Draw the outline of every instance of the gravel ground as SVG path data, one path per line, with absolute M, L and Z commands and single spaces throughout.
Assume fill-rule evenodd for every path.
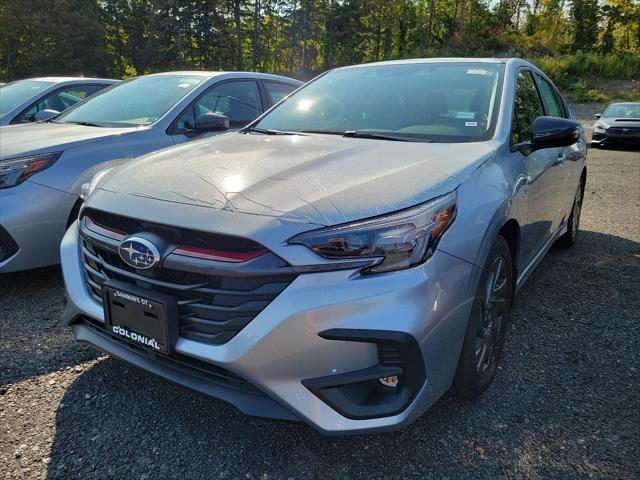
M 63 287 L 58 267 L 0 277 L 0 477 L 8 479 L 51 478 L 67 479 L 148 478 L 438 478 L 640 478 L 640 354 L 640 287 L 640 152 L 591 150 L 580 243 L 570 251 L 552 250 L 518 295 L 501 368 L 493 385 L 479 400 L 467 404 L 448 394 L 418 421 L 400 432 L 355 437 L 323 437 L 305 425 L 252 418 L 219 401 L 192 392 L 98 354 L 73 342 L 70 332 L 60 321 Z

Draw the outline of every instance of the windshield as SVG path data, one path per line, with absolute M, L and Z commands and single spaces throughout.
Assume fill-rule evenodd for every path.
M 141 77 L 119 84 L 103 91 L 72 108 L 56 118 L 55 123 L 72 123 L 87 124 L 108 127 L 123 127 L 148 125 L 155 122 L 188 93 L 203 81 L 203 77 L 161 75 Z
M 640 103 L 631 103 L 629 104 L 618 104 L 610 105 L 605 111 L 602 116 L 604 118 L 618 118 L 623 119 L 627 118 L 640 119 Z
M 12 110 L 31 97 L 53 84 L 53 82 L 29 80 L 23 80 L 10 83 L 1 87 L 0 90 L 0 116 Z
M 502 82 L 503 64 L 461 63 L 425 63 L 377 65 L 340 69 L 327 73 L 299 91 L 262 119 L 254 128 L 266 130 L 345 134 L 365 138 L 384 138 L 395 137 L 407 141 L 464 142 L 484 140 L 491 137 L 495 128 Z

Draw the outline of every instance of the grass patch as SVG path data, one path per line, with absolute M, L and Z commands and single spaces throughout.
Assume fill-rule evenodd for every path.
M 554 82 L 558 87 L 568 93 L 571 101 L 581 103 L 592 102 L 631 101 L 640 101 L 640 84 L 636 83 L 632 88 L 626 88 L 633 79 L 640 79 L 640 56 L 629 53 L 624 54 L 606 55 L 579 52 L 571 55 L 545 56 L 530 59 L 530 61 L 543 70 Z
M 589 102 L 603 103 L 607 102 L 611 99 L 585 79 L 581 79 L 574 83 L 573 87 L 569 91 L 571 101 L 579 103 L 591 103 Z

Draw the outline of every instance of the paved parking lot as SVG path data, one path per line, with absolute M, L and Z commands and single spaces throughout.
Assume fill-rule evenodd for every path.
M 63 302 L 63 287 L 58 267 L 0 277 L 0 477 L 8 479 L 47 478 L 73 479 L 140 478 L 439 478 L 640 478 L 640 194 L 640 152 L 589 150 L 589 170 L 580 243 L 570 251 L 553 249 L 517 297 L 502 366 L 492 387 L 475 403 L 466 403 L 447 395 L 416 423 L 399 432 L 358 437 L 323 437 L 305 425 L 250 418 L 221 402 L 194 393 L 100 355 L 75 343 L 60 319 Z

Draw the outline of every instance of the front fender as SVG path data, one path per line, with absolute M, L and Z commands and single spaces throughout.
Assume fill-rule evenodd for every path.
M 438 249 L 482 268 L 490 251 L 495 239 L 504 225 L 513 218 L 520 226 L 526 217 L 526 204 L 521 192 L 526 185 L 526 177 L 523 173 L 520 160 L 510 157 L 502 158 L 498 156 L 493 158 L 478 168 L 471 177 L 458 187 L 458 208 L 456 219 L 442 239 Z
M 81 173 L 73 182 L 70 186 L 68 192 L 80 196 L 82 185 L 91 181 L 96 174 L 101 171 L 117 167 L 130 160 L 129 158 L 120 158 L 118 159 L 110 160 L 94 165 Z

